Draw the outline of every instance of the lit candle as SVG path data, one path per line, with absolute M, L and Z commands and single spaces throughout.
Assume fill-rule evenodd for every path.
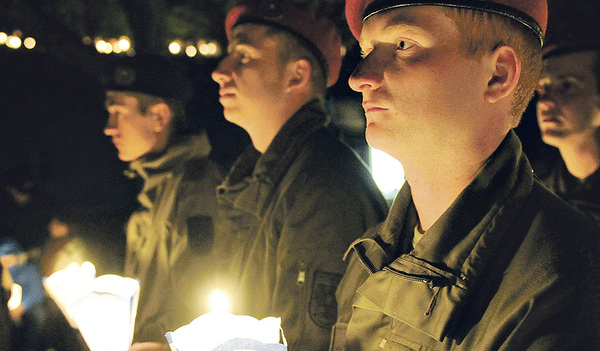
M 86 262 L 80 266 L 74 263 L 65 269 L 54 273 L 44 281 L 44 285 L 49 294 L 61 309 L 73 327 L 79 329 L 87 345 L 91 351 L 126 351 L 131 344 L 139 294 L 139 281 L 132 279 L 110 274 L 95 277 L 95 268 L 91 263 Z
M 287 351 L 286 345 L 278 343 L 283 334 L 281 330 L 281 318 L 269 317 L 259 320 L 250 316 L 234 315 L 228 312 L 231 305 L 229 298 L 224 292 L 217 290 L 210 295 L 209 302 L 212 311 L 197 318 L 189 324 L 181 327 L 174 331 L 166 334 L 167 341 L 173 351 L 230 351 L 237 350 L 260 351 Z

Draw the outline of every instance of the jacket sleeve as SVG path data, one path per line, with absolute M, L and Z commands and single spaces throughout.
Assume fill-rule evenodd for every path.
M 514 327 L 507 336 L 501 330 L 489 334 L 501 339 L 497 343 L 499 350 L 512 350 L 517 349 L 534 351 L 600 349 L 600 315 L 597 288 L 592 287 L 582 292 L 577 284 L 561 285 L 555 284 L 544 290 L 537 296 L 523 304 L 518 310 L 514 311 L 513 320 L 504 326 L 512 324 Z M 548 306 L 553 306 L 549 310 Z
M 281 205 L 273 223 L 274 228 L 281 227 L 277 258 L 277 278 L 273 304 L 275 311 L 281 311 L 280 315 L 285 316 L 282 322 L 283 330 L 288 339 L 291 350 L 327 350 L 331 334 L 331 328 L 336 321 L 337 309 L 335 293 L 346 267 L 343 256 L 351 243 L 356 239 L 362 236 L 369 226 L 374 225 L 383 219 L 385 212 L 369 199 L 376 195 L 363 192 L 363 188 L 354 185 L 347 179 L 322 176 L 323 177 L 308 177 L 298 182 L 298 189 L 290 189 L 285 199 L 281 200 Z
M 177 262 L 174 263 L 172 278 L 173 283 L 172 290 L 173 296 L 171 300 L 173 304 L 172 317 L 175 328 L 188 324 L 194 319 L 204 313 L 208 312 L 208 295 L 210 294 L 212 261 L 212 254 L 216 218 L 216 187 L 221 179 L 219 173 L 207 163 L 195 170 L 184 178 L 180 187 L 178 204 L 174 211 L 177 217 L 177 237 L 182 238 L 182 246 L 174 249 L 178 256 Z

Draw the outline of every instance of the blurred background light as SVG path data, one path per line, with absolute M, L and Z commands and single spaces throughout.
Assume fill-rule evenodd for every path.
M 97 39 L 95 42 L 95 47 L 98 52 L 103 53 L 106 49 L 107 44 L 104 40 L 100 39 Z
M 178 41 L 174 41 L 170 43 L 168 47 L 170 53 L 174 55 L 178 55 L 181 51 L 181 45 Z
M 383 194 L 388 201 L 393 200 L 405 181 L 405 178 L 403 168 L 400 162 L 384 152 L 376 149 L 370 148 L 370 152 L 373 178 Z
M 36 41 L 35 39 L 31 37 L 28 37 L 23 40 L 23 44 L 26 48 L 31 50 L 32 49 L 36 46 Z
M 22 42 L 20 38 L 16 36 L 9 36 L 7 39 L 6 43 L 7 47 L 8 47 L 12 49 L 17 49 L 21 46 Z
M 198 51 L 195 46 L 191 45 L 187 45 L 189 46 L 186 46 L 185 52 L 188 57 L 195 57 L 198 52 Z

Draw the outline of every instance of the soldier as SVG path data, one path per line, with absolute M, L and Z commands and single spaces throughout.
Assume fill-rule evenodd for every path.
M 364 233 L 367 228 L 383 220 L 387 209 L 385 201 L 364 164 L 355 153 L 327 128 L 328 121 L 323 102 L 327 88 L 337 80 L 341 64 L 340 51 L 340 38 L 333 24 L 324 17 L 316 14 L 311 7 L 300 7 L 289 1 L 257 1 L 236 6 L 227 14 L 226 29 L 229 39 L 228 53 L 213 73 L 213 79 L 220 85 L 220 100 L 227 120 L 245 129 L 253 142 L 238 159 L 218 191 L 219 211 L 224 237 L 217 242 L 224 247 L 221 255 L 231 268 L 228 275 L 233 284 L 229 289 L 232 293 L 233 312 L 261 318 L 269 316 L 281 317 L 283 330 L 291 350 L 326 350 L 329 344 L 330 330 L 336 318 L 335 290 L 345 269 L 342 257 L 350 243 Z
M 348 269 L 338 289 L 340 309 L 335 331 L 334 350 L 554 350 L 599 349 L 599 314 L 598 226 L 539 184 L 513 130 L 532 96 L 541 68 L 541 50 L 547 15 L 547 2 L 536 0 L 463 1 L 346 0 L 346 13 L 349 26 L 360 45 L 364 56 L 349 80 L 351 88 L 362 93 L 367 120 L 366 136 L 369 144 L 390 154 L 402 163 L 407 181 L 394 201 L 386 222 L 352 247 Z
M 542 138 L 545 143 L 558 149 L 561 157 L 542 166 L 536 170 L 543 184 L 575 207 L 600 223 L 600 51 L 599 47 L 581 45 L 572 47 L 564 46 L 549 46 L 544 58 L 544 65 L 541 78 L 538 85 L 537 116 Z
M 125 57 L 111 63 L 105 71 L 106 105 L 109 115 L 104 133 L 111 138 L 118 151 L 119 159 L 129 163 L 131 174 L 141 177 L 144 185 L 138 197 L 140 208 L 132 214 L 127 226 L 127 243 L 125 275 L 140 280 L 141 287 L 132 350 L 168 350 L 165 333 L 188 323 L 206 311 L 200 302 L 208 299 L 208 289 L 213 261 L 210 255 L 214 238 L 214 218 L 216 214 L 216 200 L 215 187 L 223 180 L 218 166 L 208 159 L 211 147 L 206 133 L 190 134 L 186 127 L 184 104 L 192 94 L 191 82 L 174 63 L 156 56 L 138 55 L 133 57 Z

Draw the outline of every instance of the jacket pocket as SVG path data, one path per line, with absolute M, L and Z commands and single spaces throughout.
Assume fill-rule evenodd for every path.
M 466 293 L 465 285 L 456 277 L 452 273 L 441 270 L 411 256 L 404 255 L 393 262 L 382 270 L 374 273 L 367 280 L 358 290 L 359 297 L 355 304 L 362 304 L 364 308 L 375 309 L 395 320 L 392 324 L 392 334 L 402 335 L 397 329 L 408 326 L 438 341 L 442 341 Z

